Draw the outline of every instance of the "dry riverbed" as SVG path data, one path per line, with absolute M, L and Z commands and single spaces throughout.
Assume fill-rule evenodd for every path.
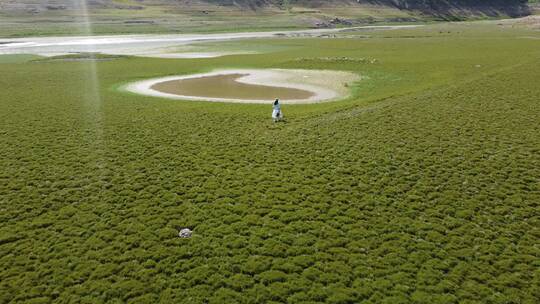
M 403 25 L 401 26 L 369 26 L 338 29 L 318 29 L 294 31 L 255 32 L 233 33 L 205 34 L 159 35 L 125 35 L 103 36 L 57 37 L 37 37 L 0 39 L 0 55 L 19 54 L 31 54 L 50 57 L 54 56 L 88 52 L 93 52 L 114 55 L 125 55 L 166 58 L 203 58 L 216 57 L 233 54 L 237 54 L 240 52 L 190 52 L 170 53 L 171 47 L 203 42 L 220 41 L 255 38 L 288 37 L 298 36 L 303 37 L 310 36 L 315 37 L 326 34 L 354 30 L 388 30 L 417 27 L 422 25 Z M 251 53 L 248 51 L 240 53 Z
M 219 70 L 208 73 L 157 78 L 135 82 L 123 87 L 123 89 L 133 93 L 151 96 L 182 100 L 189 100 L 242 103 L 268 103 L 279 97 L 284 103 L 294 104 L 324 102 L 343 98 L 349 95 L 348 84 L 360 80 L 360 76 L 354 73 L 339 71 L 317 70 L 262 69 L 232 69 L 230 70 Z

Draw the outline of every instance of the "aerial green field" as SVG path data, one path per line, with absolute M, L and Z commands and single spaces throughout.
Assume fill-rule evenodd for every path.
M 228 42 L 228 48 L 241 49 L 255 45 L 270 52 L 208 59 L 96 58 L 104 60 L 54 60 L 25 56 L 0 56 L 0 303 L 519 303 L 537 303 L 540 296 L 540 31 L 485 22 L 432 25 L 424 28 L 374 32 L 352 32 L 333 39 L 278 38 Z M 282 68 L 343 70 L 358 73 L 363 80 L 350 85 L 352 96 L 343 101 L 306 105 L 283 105 L 286 122 L 272 123 L 270 105 L 230 104 L 172 100 L 136 95 L 118 89 L 131 81 L 170 75 L 204 72 L 219 68 Z M 191 239 L 178 238 L 178 231 L 185 226 L 194 230 Z

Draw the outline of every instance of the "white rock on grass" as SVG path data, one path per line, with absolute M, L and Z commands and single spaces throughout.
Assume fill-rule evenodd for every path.
M 181 229 L 179 233 L 179 237 L 182 238 L 190 238 L 192 235 L 192 231 L 188 228 L 183 228 L 185 229 Z

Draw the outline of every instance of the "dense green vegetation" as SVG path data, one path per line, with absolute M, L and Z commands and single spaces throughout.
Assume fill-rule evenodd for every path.
M 107 61 L 40 61 L 0 56 L 0 303 L 125 303 L 497 303 L 538 303 L 540 278 L 539 217 L 540 186 L 540 85 L 540 33 L 485 24 L 455 24 L 388 32 L 350 33 L 343 39 L 277 39 L 256 41 L 274 53 L 193 60 L 123 58 Z M 352 87 L 355 96 L 345 101 L 315 105 L 283 106 L 288 122 L 272 124 L 269 106 L 176 101 L 127 94 L 116 89 L 125 82 L 170 74 L 198 72 L 224 67 L 267 67 L 351 70 L 367 77 Z M 192 239 L 177 238 L 180 226 L 194 229 Z M 378 59 L 373 65 L 360 58 Z

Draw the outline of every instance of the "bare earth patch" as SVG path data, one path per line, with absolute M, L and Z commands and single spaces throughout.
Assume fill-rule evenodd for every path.
M 238 69 L 236 70 L 220 70 L 207 73 L 157 78 L 131 83 L 124 87 L 126 91 L 144 95 L 182 100 L 192 100 L 218 102 L 247 103 L 267 103 L 272 102 L 274 98 L 280 98 L 283 103 L 295 104 L 325 102 L 344 98 L 349 95 L 348 84 L 362 79 L 357 74 L 340 71 L 318 70 L 263 69 Z M 222 91 L 223 95 L 218 94 Z
M 523 18 L 509 19 L 503 20 L 499 22 L 499 25 L 505 26 L 516 27 L 522 27 L 530 29 L 539 30 L 540 30 L 540 15 L 530 15 L 532 16 L 521 17 Z

